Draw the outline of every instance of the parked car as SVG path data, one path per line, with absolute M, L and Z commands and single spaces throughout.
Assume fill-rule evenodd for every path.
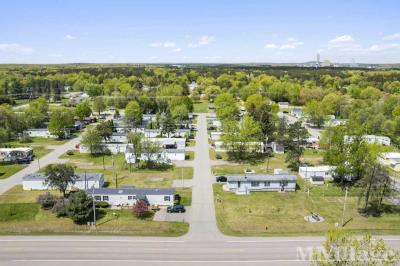
M 18 158 L 14 161 L 18 164 L 28 164 L 33 160 L 30 158 Z
M 227 182 L 227 178 L 224 176 L 220 176 L 216 177 L 216 182 Z
M 255 172 L 255 170 L 251 169 L 245 169 L 244 172 L 246 174 L 254 174 Z
M 173 205 L 175 206 L 171 206 L 167 207 L 167 213 L 184 213 L 186 211 L 184 206 L 182 205 Z

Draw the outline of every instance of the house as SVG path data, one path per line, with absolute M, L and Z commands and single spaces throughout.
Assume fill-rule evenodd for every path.
M 287 102 L 278 102 L 279 109 L 280 108 L 289 108 L 289 103 Z
M 37 129 L 27 129 L 27 130 L 23 132 L 27 134 L 31 137 L 35 137 L 50 138 L 56 138 L 58 137 L 50 133 L 51 132 L 47 129 L 49 128 L 39 128 Z M 65 138 L 67 138 L 70 136 L 70 132 L 69 130 L 65 130 L 64 133 Z
M 127 144 L 125 143 L 103 143 L 98 149 L 101 151 L 108 150 L 113 154 L 124 153 L 126 150 Z M 90 153 L 90 148 L 84 145 L 80 144 L 79 145 L 79 152 L 82 153 Z
M 326 182 L 325 181 L 324 177 L 320 176 L 312 176 L 309 180 L 311 184 L 316 185 L 322 185 Z
M 147 188 L 125 187 L 120 188 L 104 188 L 90 189 L 86 190 L 87 194 L 92 196 L 96 201 L 103 201 L 108 202 L 111 206 L 131 206 L 135 204 L 137 200 L 142 200 L 146 201 L 150 205 L 157 205 L 172 206 L 174 203 L 175 190 L 171 188 Z
M 370 135 L 363 135 L 362 138 L 364 141 L 370 144 L 374 144 L 375 143 L 387 146 L 389 146 L 391 145 L 391 141 L 389 137 L 384 136 Z M 352 142 L 354 138 L 354 136 L 346 136 L 348 135 L 344 136 L 344 142 L 347 144 Z
M 291 115 L 299 119 L 303 117 L 303 113 L 302 108 L 298 107 L 294 107 L 291 111 Z
M 32 160 L 34 156 L 33 151 L 33 149 L 28 147 L 16 147 L 14 148 L 0 148 L 0 160 L 3 161 L 8 162 L 12 162 L 18 159 L 27 159 Z
M 164 149 L 158 153 L 148 154 L 150 153 L 144 152 L 140 153 L 139 160 L 143 161 L 147 161 L 150 158 L 151 161 L 154 161 L 160 163 L 170 163 L 170 161 L 184 161 L 185 159 L 185 150 L 179 149 Z M 125 153 L 125 159 L 127 163 L 134 163 L 136 162 L 136 158 L 134 153 L 128 147 Z
M 266 152 L 266 145 L 262 142 L 247 142 L 246 144 L 249 149 L 254 152 L 262 153 Z M 224 142 L 220 141 L 216 141 L 211 144 L 215 149 L 216 152 L 223 152 L 227 151 L 227 148 Z
M 387 153 L 383 153 L 378 157 L 378 161 L 382 164 L 388 166 L 392 168 L 396 171 L 400 171 L 400 152 L 385 152 Z
M 223 133 L 224 132 L 220 132 L 219 131 L 215 132 L 210 132 L 210 139 L 214 141 L 220 140 Z
M 224 188 L 229 191 L 234 192 L 237 194 L 245 195 L 251 192 L 272 191 L 291 192 L 296 190 L 296 175 L 287 174 L 283 173 L 284 174 L 246 174 L 226 175 L 227 179 L 227 183 Z
M 161 146 L 165 149 L 182 149 L 184 150 L 186 146 L 186 139 L 184 138 L 147 138 L 146 140 L 157 142 L 159 142 Z
M 276 142 L 272 142 L 271 145 L 272 151 L 275 153 L 279 154 L 283 154 L 284 152 L 284 146 L 281 144 Z
M 324 165 L 326 166 L 305 166 L 299 167 L 299 173 L 300 177 L 301 177 L 308 180 L 311 178 L 316 176 L 325 178 L 323 180 L 332 179 L 333 175 L 333 171 L 337 168 L 334 166 L 330 166 Z
M 127 143 L 127 134 L 125 133 L 113 132 L 108 142 L 115 143 Z
M 334 118 L 329 120 L 328 119 L 325 123 L 325 126 L 333 126 L 331 127 L 341 126 L 346 124 L 346 120 L 344 119 L 338 119 Z
M 94 187 L 95 188 L 101 188 L 104 184 L 104 175 L 100 173 L 81 173 L 75 175 L 74 183 L 68 189 L 78 189 L 83 190 Z M 34 174 L 29 174 L 23 177 L 22 181 L 23 189 L 26 190 L 46 190 L 50 187 L 46 184 L 47 180 L 47 176 L 42 173 L 32 173 Z
M 87 93 L 79 92 L 74 92 L 76 93 L 71 93 L 69 100 L 69 104 L 74 106 L 83 101 L 89 98 L 89 95 Z

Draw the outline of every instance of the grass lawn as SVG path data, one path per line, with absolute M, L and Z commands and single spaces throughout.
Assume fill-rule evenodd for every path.
M 192 139 L 193 140 L 189 140 L 189 142 L 187 144 L 188 147 L 194 147 L 196 145 L 196 141 Z
M 2 195 L 0 195 L 0 235 L 15 234 L 109 234 L 132 235 L 157 236 L 179 236 L 185 234 L 188 230 L 188 224 L 184 223 L 166 222 L 156 222 L 152 221 L 152 216 L 145 219 L 139 219 L 134 216 L 130 210 L 117 210 L 105 209 L 98 221 L 96 229 L 83 225 L 76 225 L 68 218 L 58 218 L 50 211 L 40 209 L 39 205 L 35 203 L 38 196 L 45 191 L 24 191 L 20 185 L 14 187 Z M 185 189 L 179 192 L 183 197 L 182 201 L 185 205 L 189 205 L 191 200 L 191 189 Z M 59 192 L 53 191 L 53 193 L 59 196 Z M 115 218 L 114 213 L 119 217 Z
M 185 154 L 185 160 L 189 160 L 190 161 L 194 160 L 194 155 L 195 157 L 194 151 L 186 151 Z
M 228 156 L 227 156 L 226 152 L 216 152 L 214 148 L 209 148 L 209 152 L 210 160 L 217 160 L 216 157 L 217 153 L 218 154 L 222 156 L 222 159 L 220 160 L 228 160 Z
M 31 142 L 27 143 L 22 143 L 17 140 L 7 142 L 6 145 L 12 146 L 14 147 L 33 146 L 31 147 L 38 146 L 56 145 L 60 145 L 64 144 L 70 140 L 71 139 L 62 139 L 62 140 L 51 138 L 33 137 Z
M 115 156 L 115 172 L 117 176 L 118 186 L 124 186 L 131 185 L 139 187 L 171 187 L 174 179 L 182 179 L 182 175 L 184 179 L 192 179 L 193 175 L 193 167 L 179 167 L 171 166 L 165 169 L 135 169 L 134 165 L 132 165 L 132 171 L 129 170 L 129 166 L 125 162 L 123 154 L 119 154 Z M 70 159 L 69 165 L 70 164 L 76 167 L 76 172 L 80 173 L 85 171 L 92 172 L 104 173 L 106 183 L 110 187 L 115 187 L 116 184 L 113 172 L 112 161 L 112 156 L 105 156 L 105 171 L 103 168 L 103 156 L 92 156 L 89 154 L 81 154 L 75 151 L 75 155 L 67 155 L 65 154 L 61 157 Z
M 176 193 L 180 195 L 181 197 L 181 204 L 185 205 L 186 206 L 190 206 L 192 201 L 192 189 L 190 188 L 176 188 Z
M 194 102 L 193 108 L 193 112 L 196 113 L 208 113 L 208 101 L 196 101 L 198 102 Z
M 304 188 L 311 185 L 304 184 L 303 180 L 297 180 L 300 188 L 297 192 L 290 193 L 266 192 L 256 192 L 244 196 L 240 196 L 222 190 L 222 185 L 214 184 L 214 192 L 217 220 L 217 224 L 221 231 L 228 235 L 243 236 L 301 235 L 321 235 L 325 234 L 327 230 L 335 226 L 335 223 L 341 223 L 344 199 L 344 191 L 331 183 L 328 188 L 327 186 L 312 187 L 309 197 Z M 350 191 L 346 205 L 345 220 L 346 224 L 344 228 L 354 232 L 363 232 L 367 231 L 377 234 L 400 234 L 400 207 L 391 205 L 391 211 L 383 214 L 381 217 L 364 217 L 358 213 L 358 197 L 355 196 L 355 191 Z M 309 215 L 311 212 L 320 214 L 326 220 L 320 223 L 309 223 L 304 220 L 304 216 Z

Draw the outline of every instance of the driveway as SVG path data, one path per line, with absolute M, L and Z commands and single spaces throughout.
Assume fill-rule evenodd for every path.
M 160 210 L 155 213 L 153 220 L 155 221 L 159 221 L 178 222 L 187 222 L 190 215 L 190 210 L 191 210 L 190 206 L 186 207 L 185 205 L 186 212 L 184 213 L 167 213 L 166 208 L 167 207 L 162 207 Z

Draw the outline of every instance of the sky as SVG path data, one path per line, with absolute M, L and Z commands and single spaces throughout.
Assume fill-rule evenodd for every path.
M 394 0 L 279 0 L 107 0 L 70 0 L 66 1 L 54 0 L 1 0 L 0 5 L 0 63 L 298 63 L 316 60 L 316 53 L 320 54 L 321 61 L 326 60 L 341 63 L 353 62 L 364 63 L 400 63 L 400 0 Z

